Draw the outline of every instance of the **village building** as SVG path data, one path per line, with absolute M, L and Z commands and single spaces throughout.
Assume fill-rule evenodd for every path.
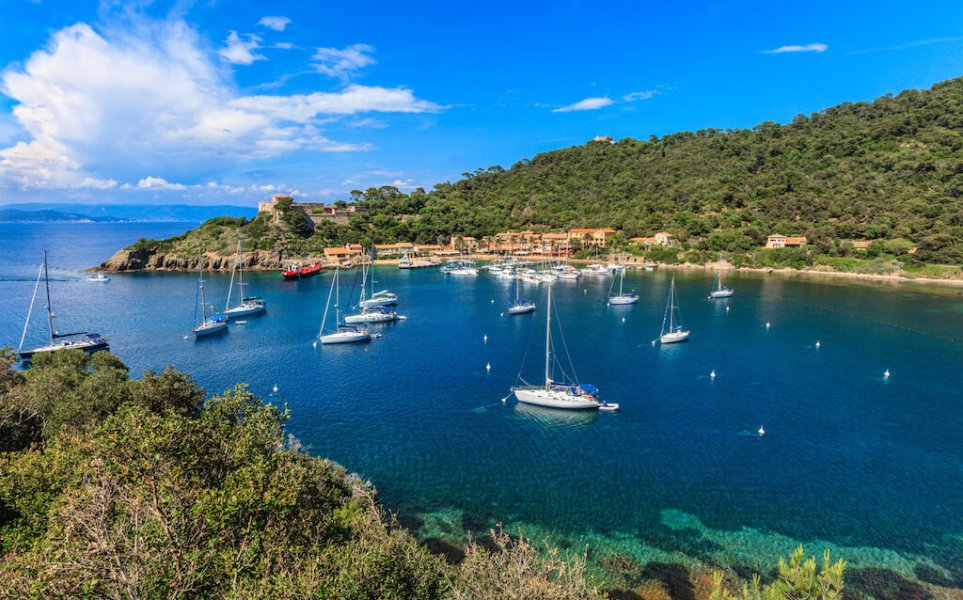
M 363 252 L 363 247 L 359 244 L 348 244 L 343 247 L 330 247 L 324 249 L 325 259 L 330 263 L 340 264 L 344 260 L 360 259 Z
M 406 254 L 411 254 L 415 252 L 415 247 L 412 243 L 404 242 L 388 244 L 374 244 L 374 253 L 377 258 L 383 258 L 400 257 Z
M 605 247 L 608 237 L 617 232 L 613 229 L 609 228 L 573 228 L 568 231 L 570 243 L 588 246 Z
M 779 234 L 772 234 L 767 237 L 766 248 L 797 248 L 805 246 L 807 243 L 807 238 L 804 236 L 796 237 Z
M 666 247 L 674 245 L 675 241 L 675 237 L 671 233 L 664 231 L 655 234 L 654 237 L 658 245 Z

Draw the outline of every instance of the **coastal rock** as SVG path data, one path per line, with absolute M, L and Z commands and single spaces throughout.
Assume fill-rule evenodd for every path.
M 115 273 L 138 271 L 188 271 L 197 269 L 199 257 L 159 252 L 156 247 L 142 247 L 140 248 L 126 248 L 117 252 L 94 270 Z M 242 260 L 244 268 L 251 271 L 280 270 L 287 267 L 293 262 L 308 263 L 324 260 L 318 257 L 285 257 L 282 252 L 255 250 L 242 253 Z M 227 271 L 233 269 L 235 256 L 209 252 L 200 257 L 202 270 Z

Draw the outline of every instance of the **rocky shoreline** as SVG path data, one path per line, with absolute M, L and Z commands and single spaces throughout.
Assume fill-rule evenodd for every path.
M 197 270 L 200 258 L 202 271 L 229 271 L 233 268 L 235 256 L 207 252 L 200 257 L 161 253 L 153 249 L 145 248 L 131 249 L 127 248 L 119 251 L 100 265 L 90 270 L 115 274 L 145 271 L 160 272 L 180 272 Z M 691 263 L 675 264 L 658 263 L 657 268 L 696 271 L 724 270 L 787 277 L 800 277 L 816 279 L 842 279 L 856 281 L 895 284 L 909 283 L 957 287 L 963 287 L 963 278 L 937 278 L 916 276 L 910 273 L 898 272 L 878 274 L 845 272 L 820 269 L 808 269 L 735 267 L 727 262 L 696 264 Z M 280 271 L 294 263 L 308 264 L 315 262 L 326 263 L 324 256 L 286 256 L 283 252 L 254 250 L 242 253 L 242 259 L 245 270 L 254 271 Z M 397 264 L 399 259 L 378 259 L 374 263 L 384 265 Z M 485 261 L 502 257 L 486 254 L 477 254 L 473 257 Z M 642 262 L 636 257 L 629 257 L 629 266 L 641 266 Z M 585 259 L 571 259 L 571 263 L 586 264 L 597 261 Z
M 174 254 L 160 253 L 153 249 L 145 248 L 130 249 L 126 248 L 117 252 L 92 271 L 110 273 L 123 273 L 143 271 L 162 271 L 179 272 L 196 270 L 200 261 L 202 270 L 215 271 L 231 271 L 235 262 L 235 254 L 225 255 L 208 252 L 200 256 L 185 256 Z M 244 269 L 254 271 L 277 271 L 287 267 L 294 262 L 309 263 L 323 261 L 323 257 L 286 257 L 281 251 L 265 251 L 256 250 L 241 253 Z

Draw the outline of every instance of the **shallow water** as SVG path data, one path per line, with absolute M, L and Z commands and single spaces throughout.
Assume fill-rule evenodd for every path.
M 375 269 L 379 288 L 397 292 L 406 321 L 372 328 L 385 334 L 367 345 L 313 348 L 330 282 L 330 274 L 299 282 L 282 282 L 277 274 L 252 274 L 250 291 L 267 298 L 268 313 L 231 327 L 226 335 L 196 341 L 189 336 L 196 282 L 193 274 L 115 274 L 109 284 L 88 283 L 77 270 L 94 265 L 134 239 L 181 233 L 185 224 L 134 224 L 0 224 L 0 344 L 17 345 L 43 247 L 50 250 L 52 290 L 61 328 L 89 327 L 110 335 L 112 350 L 137 373 L 171 364 L 190 373 L 211 393 L 245 380 L 259 396 L 291 406 L 290 431 L 316 454 L 330 457 L 375 483 L 384 501 L 428 537 L 460 538 L 465 530 L 485 531 L 494 524 L 600 554 L 619 552 L 640 561 L 710 562 L 769 569 L 778 555 L 803 542 L 812 553 L 831 546 L 855 566 L 888 567 L 910 578 L 921 563 L 958 582 L 963 572 L 963 297 L 958 293 L 926 294 L 915 288 L 781 279 L 755 275 L 733 276 L 736 295 L 726 302 L 705 299 L 712 279 L 700 273 L 676 273 L 683 322 L 694 331 L 690 343 L 662 348 L 650 344 L 661 324 L 670 272 L 630 273 L 625 284 L 642 295 L 637 306 L 606 307 L 609 277 L 557 283 L 554 293 L 567 347 L 580 379 L 598 384 L 605 399 L 623 405 L 616 414 L 555 412 L 501 401 L 519 374 L 537 382 L 543 370 L 545 285 L 525 288 L 524 294 L 540 305 L 534 316 L 503 316 L 513 285 L 483 274 L 474 279 L 449 279 L 434 270 Z M 210 301 L 222 305 L 229 276 L 206 275 Z M 343 275 L 344 293 L 357 297 L 357 277 Z M 43 322 L 35 320 L 32 340 L 42 339 Z

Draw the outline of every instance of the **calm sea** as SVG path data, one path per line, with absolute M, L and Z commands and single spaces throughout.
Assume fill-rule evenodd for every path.
M 831 547 L 856 567 L 881 566 L 911 578 L 923 572 L 963 583 L 963 296 L 958 290 L 935 294 L 919 288 L 811 282 L 762 276 L 734 276 L 735 297 L 728 301 L 707 302 L 710 279 L 701 273 L 676 275 L 683 320 L 694 331 L 690 343 L 664 349 L 651 344 L 661 325 L 670 272 L 630 273 L 625 284 L 642 295 L 635 307 L 606 307 L 609 278 L 556 283 L 554 294 L 567 348 L 580 380 L 598 384 L 605 399 L 623 405 L 618 414 L 561 413 L 501 402 L 519 374 L 537 382 L 543 369 L 544 285 L 523 292 L 541 305 L 536 315 L 503 316 L 513 286 L 483 274 L 469 281 L 446 278 L 435 270 L 376 269 L 377 287 L 398 293 L 405 321 L 380 327 L 384 335 L 366 345 L 313 348 L 330 282 L 330 274 L 292 284 L 273 274 L 251 274 L 251 291 L 267 298 L 268 312 L 217 337 L 195 341 L 190 335 L 196 284 L 193 274 L 116 274 L 108 285 L 86 282 L 81 272 L 141 236 L 160 237 L 183 232 L 190 224 L 129 224 L 0 224 L 0 344 L 17 346 L 43 249 L 49 250 L 53 301 L 61 329 L 90 328 L 110 335 L 112 350 L 138 373 L 170 364 L 191 374 L 212 394 L 241 381 L 269 401 L 287 403 L 292 411 L 290 429 L 314 454 L 330 457 L 375 483 L 384 501 L 423 536 L 452 539 L 502 523 L 509 530 L 571 548 L 590 547 L 594 557 L 619 552 L 640 562 L 708 562 L 769 569 L 778 555 L 803 542 L 812 553 Z M 229 276 L 208 275 L 209 302 L 223 304 Z M 343 276 L 344 294 L 359 293 L 354 273 Z M 43 320 L 37 318 L 27 339 L 42 340 Z

